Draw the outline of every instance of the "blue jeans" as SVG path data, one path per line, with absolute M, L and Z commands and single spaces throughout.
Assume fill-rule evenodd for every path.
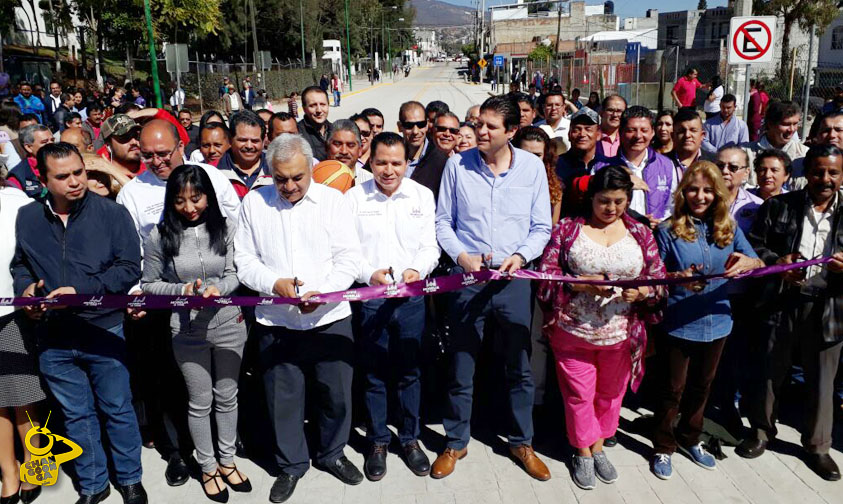
M 109 486 L 108 463 L 100 436 L 101 430 L 98 415 L 104 417 L 117 483 L 122 486 L 141 482 L 141 439 L 136 416 L 132 406 L 132 397 L 129 384 L 129 374 L 124 363 L 125 346 L 122 323 L 107 330 L 82 322 L 61 326 L 47 322 L 46 327 L 49 335 L 40 339 L 40 370 L 62 409 L 68 438 L 78 444 L 84 452 L 73 461 L 83 495 L 95 495 Z
M 425 307 L 424 298 L 420 296 L 406 299 L 378 299 L 365 302 L 360 305 L 360 329 L 358 339 L 361 348 L 360 357 L 365 376 L 365 400 L 368 416 L 367 438 L 374 443 L 384 445 L 389 443 L 391 434 L 387 427 L 388 408 L 387 403 L 387 384 L 392 376 L 396 377 L 400 414 L 400 422 L 397 426 L 400 444 L 404 445 L 417 439 L 420 430 L 419 409 L 421 392 L 419 358 L 422 335 L 425 327 Z
M 443 424 L 446 434 L 448 447 L 459 450 L 465 447 L 469 441 L 474 386 L 475 362 L 481 346 L 486 323 L 494 323 L 502 340 L 501 350 L 503 354 L 510 407 L 508 414 L 510 420 L 509 445 L 514 446 L 531 444 L 533 435 L 532 411 L 534 398 L 534 386 L 530 363 L 531 341 L 531 289 L 529 280 L 510 280 L 469 286 L 452 293 L 450 318 L 452 330 L 448 344 L 451 359 L 448 380 L 448 391 L 449 403 L 443 417 Z M 454 268 L 451 273 L 462 273 L 462 268 Z
M 334 106 L 339 106 L 340 104 L 341 96 L 341 92 L 337 90 L 333 90 L 334 100 Z

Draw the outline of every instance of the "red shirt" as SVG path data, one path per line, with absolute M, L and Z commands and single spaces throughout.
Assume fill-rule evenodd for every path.
M 703 85 L 695 78 L 690 80 L 683 76 L 676 83 L 673 88 L 673 90 L 676 94 L 682 107 L 689 107 L 694 105 L 696 98 L 696 90 Z

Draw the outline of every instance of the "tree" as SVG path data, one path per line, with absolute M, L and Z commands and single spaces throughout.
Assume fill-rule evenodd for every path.
M 755 5 L 756 14 L 776 15 L 783 20 L 783 29 L 779 73 L 780 78 L 785 79 L 790 65 L 790 37 L 792 29 L 795 23 L 803 30 L 808 31 L 815 27 L 820 35 L 838 14 L 837 0 L 756 0 Z
M 708 8 L 707 5 L 707 1 L 705 0 L 699 0 L 698 3 L 697 9 L 700 10 L 705 10 Z
M 539 44 L 529 53 L 528 58 L 532 61 L 547 61 L 553 57 L 553 49 L 550 47 L 543 44 Z

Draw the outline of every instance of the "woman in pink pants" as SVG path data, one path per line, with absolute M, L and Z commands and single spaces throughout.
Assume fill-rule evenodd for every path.
M 642 358 L 646 342 L 646 323 L 657 322 L 656 305 L 666 292 L 662 286 L 626 288 L 545 281 L 540 285 L 539 298 L 547 306 L 545 329 L 557 362 L 557 373 L 565 407 L 568 440 L 577 451 L 572 462 L 574 483 L 584 489 L 594 489 L 596 478 L 608 484 L 617 480 L 617 473 L 603 451 L 603 440 L 614 435 L 618 425 L 621 403 L 631 376 L 635 390 L 643 373 Z M 584 216 L 565 218 L 557 224 L 542 257 L 541 272 L 570 274 L 585 279 L 665 278 L 665 270 L 650 228 L 626 214 L 632 195 L 633 184 L 627 171 L 623 167 L 608 166 L 590 178 L 586 197 L 588 202 Z

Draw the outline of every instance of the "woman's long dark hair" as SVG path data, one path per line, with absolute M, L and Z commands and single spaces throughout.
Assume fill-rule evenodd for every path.
M 175 200 L 188 185 L 193 191 L 205 195 L 207 199 L 207 207 L 202 217 L 210 236 L 211 248 L 220 255 L 224 256 L 227 252 L 226 238 L 227 232 L 227 224 L 218 204 L 216 194 L 210 178 L 203 168 L 198 166 L 185 164 L 177 168 L 170 174 L 166 185 L 165 204 L 162 222 L 157 226 L 162 240 L 165 256 L 174 257 L 179 254 L 181 235 L 188 226 L 188 222 L 175 210 Z
M 723 85 L 722 80 L 719 75 L 715 75 L 712 79 L 710 84 L 711 88 L 707 96 L 711 96 L 717 88 Z

